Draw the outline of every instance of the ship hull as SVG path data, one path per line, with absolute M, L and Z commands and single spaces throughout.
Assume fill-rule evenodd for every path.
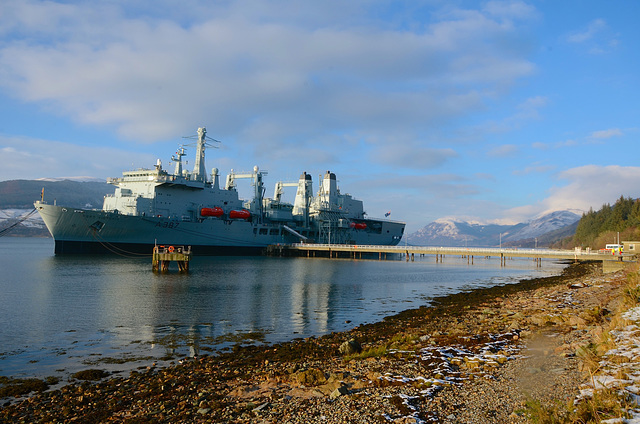
M 296 243 L 301 241 L 299 237 L 281 227 L 265 226 L 242 220 L 227 220 L 215 218 L 203 219 L 195 222 L 159 217 L 134 216 L 96 210 L 77 209 L 52 205 L 37 201 L 35 205 L 55 241 L 55 254 L 97 253 L 130 254 L 150 254 L 154 245 L 177 245 L 190 246 L 195 255 L 260 255 L 269 245 Z M 347 237 L 349 241 L 355 244 L 384 245 L 396 245 L 400 240 L 405 224 L 391 221 L 376 221 L 378 225 L 378 232 L 350 230 Z

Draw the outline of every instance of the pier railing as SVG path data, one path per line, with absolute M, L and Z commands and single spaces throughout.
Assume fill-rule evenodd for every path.
M 170 261 L 174 261 L 178 264 L 179 272 L 189 272 L 189 263 L 192 256 L 191 247 L 164 245 L 157 246 L 156 244 L 153 251 L 152 264 L 153 271 L 158 272 L 167 272 L 169 268 Z
M 281 246 L 286 249 L 305 252 L 348 252 L 353 254 L 364 253 L 376 253 L 381 254 L 386 253 L 412 255 L 451 255 L 485 257 L 517 257 L 539 259 L 558 259 L 588 261 L 628 261 L 637 260 L 636 255 L 630 254 L 606 254 L 580 249 L 567 250 L 555 249 L 505 248 L 459 247 L 411 246 L 352 245 L 332 244 L 314 244 L 300 243 L 291 245 Z

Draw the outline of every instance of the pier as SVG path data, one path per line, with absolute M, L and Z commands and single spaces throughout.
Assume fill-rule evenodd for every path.
M 162 246 L 155 246 L 153 252 L 153 261 L 152 268 L 154 272 L 168 272 L 170 262 L 173 261 L 177 262 L 179 271 L 185 273 L 189 272 L 189 264 L 191 257 L 191 247 L 186 248 L 183 246 Z
M 449 247 L 407 246 L 344 245 L 338 244 L 293 244 L 289 245 L 273 245 L 268 247 L 268 254 L 276 256 L 295 256 L 341 258 L 361 259 L 363 255 L 367 258 L 376 257 L 380 259 L 386 259 L 388 255 L 403 255 L 407 261 L 413 261 L 416 255 L 424 256 L 431 255 L 435 257 L 435 262 L 442 262 L 446 256 L 459 256 L 467 259 L 469 264 L 473 264 L 475 258 L 499 258 L 502 266 L 506 266 L 507 259 L 514 258 L 532 258 L 540 267 L 542 259 L 549 259 L 583 261 L 599 261 L 615 267 L 614 263 L 626 263 L 638 260 L 635 254 L 605 254 L 579 249 L 568 250 L 552 249 L 485 248 Z

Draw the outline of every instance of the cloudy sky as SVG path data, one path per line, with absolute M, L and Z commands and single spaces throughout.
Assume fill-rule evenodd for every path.
M 410 233 L 438 218 L 453 217 L 482 221 L 521 222 L 552 210 L 598 208 L 623 196 L 640 197 L 640 25 L 640 2 L 583 0 L 543 1 L 359 1 L 183 0 L 38 1 L 0 1 L 0 180 L 72 177 L 118 177 L 123 170 L 152 166 L 159 157 L 167 169 L 175 148 L 202 125 L 222 144 L 207 151 L 207 169 L 249 171 L 255 164 L 266 171 L 269 197 L 276 181 L 295 181 L 303 170 L 313 175 L 316 190 L 318 175 L 329 169 L 337 174 L 341 190 L 363 200 L 369 216 L 378 217 L 391 210 L 391 218 L 407 222 Z M 187 148 L 190 168 L 195 149 Z

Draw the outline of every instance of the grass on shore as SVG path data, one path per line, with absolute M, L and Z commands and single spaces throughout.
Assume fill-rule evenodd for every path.
M 360 360 L 370 358 L 378 358 L 386 355 L 393 351 L 413 350 L 415 342 L 418 338 L 418 336 L 414 334 L 399 334 L 394 336 L 389 340 L 381 344 L 372 346 L 362 350 L 362 352 L 349 355 L 344 357 L 344 361 L 348 362 L 352 360 Z
M 613 389 L 601 389 L 596 391 L 590 399 L 581 401 L 576 404 L 571 400 L 566 404 L 558 403 L 550 407 L 542 405 L 539 401 L 535 400 L 526 402 L 526 412 L 528 417 L 533 423 L 540 424 L 599 423 L 606 419 L 626 417 L 626 407 L 628 407 L 628 401 L 620 396 L 617 390 Z
M 543 405 L 537 401 L 529 401 L 526 405 L 526 414 L 532 422 L 539 424 L 600 423 L 604 420 L 629 418 L 627 411 L 631 408 L 632 404 L 629 398 L 621 391 L 615 388 L 600 388 L 593 391 L 592 396 L 576 402 L 572 400 L 567 404 L 559 403 L 551 406 Z M 593 311 L 592 322 L 602 327 L 600 333 L 594 340 L 578 349 L 577 354 L 581 361 L 583 370 L 589 374 L 592 382 L 601 369 L 605 354 L 616 346 L 612 331 L 624 327 L 627 322 L 621 315 L 628 310 L 640 304 L 640 273 L 638 265 L 633 265 L 627 272 L 626 277 L 627 281 L 619 298 L 619 303 L 615 312 L 611 314 L 603 313 L 604 307 Z M 627 378 L 623 374 L 617 378 Z

